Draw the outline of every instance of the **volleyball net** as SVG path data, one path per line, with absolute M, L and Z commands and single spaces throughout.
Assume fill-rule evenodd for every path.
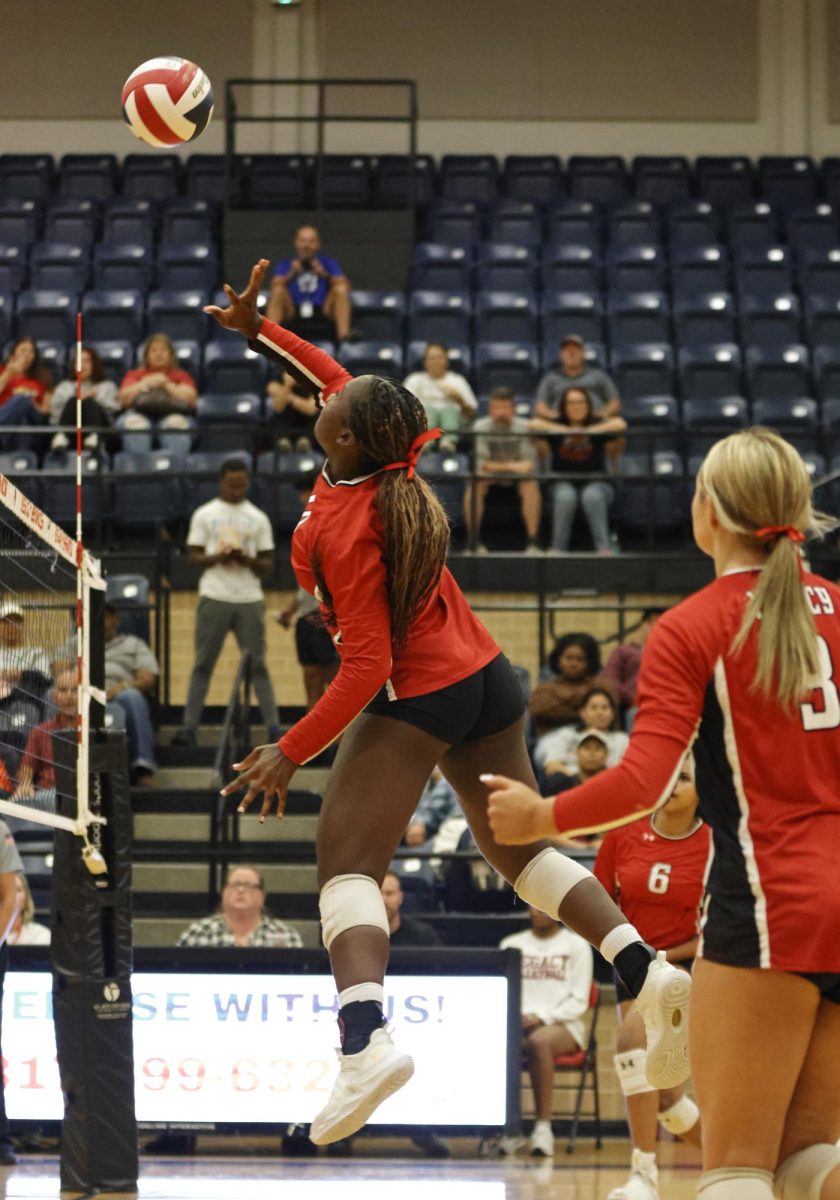
M 0 474 L 0 813 L 17 837 L 42 825 L 65 830 L 80 837 L 89 853 L 99 842 L 97 827 L 104 819 L 91 808 L 89 766 L 91 707 L 99 715 L 106 699 L 102 690 L 91 686 L 91 595 L 105 589 L 97 560 L 32 502 L 12 481 Z M 61 754 L 57 743 L 64 741 L 72 745 L 75 772 L 57 770 L 58 758 L 68 759 L 67 751 Z

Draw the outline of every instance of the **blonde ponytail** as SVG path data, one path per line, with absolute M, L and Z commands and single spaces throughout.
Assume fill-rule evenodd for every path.
M 818 665 L 816 629 L 802 583 L 802 569 L 798 533 L 820 536 L 833 524 L 832 519 L 814 511 L 807 468 L 795 448 L 770 429 L 757 427 L 734 434 L 713 445 L 697 476 L 697 488 L 711 500 L 722 527 L 743 537 L 745 544 L 754 549 L 757 537 L 768 557 L 746 609 L 742 624 L 731 645 L 732 654 L 742 650 L 754 622 L 759 621 L 757 668 L 751 689 L 775 698 L 783 708 L 790 708 L 810 690 Z

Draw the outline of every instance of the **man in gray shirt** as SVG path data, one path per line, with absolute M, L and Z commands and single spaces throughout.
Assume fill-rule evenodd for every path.
M 147 698 L 156 686 L 159 670 L 157 661 L 146 641 L 134 635 L 119 632 L 120 613 L 112 605 L 105 603 L 105 683 L 107 700 L 119 706 L 124 711 L 132 784 L 148 784 L 153 782 L 155 768 L 153 727 Z
M 578 334 L 568 333 L 563 338 L 559 349 L 558 364 L 545 374 L 538 385 L 534 415 L 545 420 L 557 419 L 561 397 L 568 387 L 575 386 L 584 389 L 591 397 L 595 415 L 600 417 L 618 415 L 622 408 L 615 383 L 609 375 L 599 368 L 588 365 L 586 361 L 584 341 Z
M 475 460 L 478 479 L 475 488 L 468 486 L 465 493 L 464 504 L 465 521 L 470 540 L 480 533 L 487 492 L 493 486 L 515 486 L 519 494 L 527 538 L 526 554 L 540 553 L 537 542 L 541 513 L 542 498 L 536 477 L 537 461 L 535 443 L 529 432 L 529 421 L 516 415 L 514 394 L 511 388 L 498 387 L 490 394 L 488 415 L 473 422 L 473 431 L 478 435 L 475 439 Z M 486 553 L 485 547 L 479 540 L 477 552 Z

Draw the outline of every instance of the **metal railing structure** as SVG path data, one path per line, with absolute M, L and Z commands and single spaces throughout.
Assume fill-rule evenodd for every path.
M 239 815 L 235 803 L 219 794 L 223 785 L 229 781 L 231 763 L 238 761 L 247 754 L 250 746 L 251 655 L 245 650 L 241 655 L 223 720 L 210 778 L 211 810 L 210 848 L 219 851 L 219 856 L 213 855 L 209 858 L 208 893 L 212 903 L 217 900 L 221 892 L 221 876 L 230 860 L 224 854 L 225 849 L 232 852 L 239 841 Z

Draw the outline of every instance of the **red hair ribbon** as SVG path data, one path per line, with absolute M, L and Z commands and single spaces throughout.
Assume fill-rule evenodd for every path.
M 756 539 L 763 540 L 773 538 L 775 541 L 782 537 L 786 537 L 796 543 L 802 543 L 805 539 L 805 535 L 794 527 L 790 525 L 766 526 L 756 531 Z
M 414 478 L 417 462 L 423 446 L 430 441 L 440 438 L 443 431 L 439 427 L 422 433 L 414 439 L 407 453 L 406 461 L 391 463 L 382 468 L 386 471 L 407 468 L 406 478 L 410 480 Z

